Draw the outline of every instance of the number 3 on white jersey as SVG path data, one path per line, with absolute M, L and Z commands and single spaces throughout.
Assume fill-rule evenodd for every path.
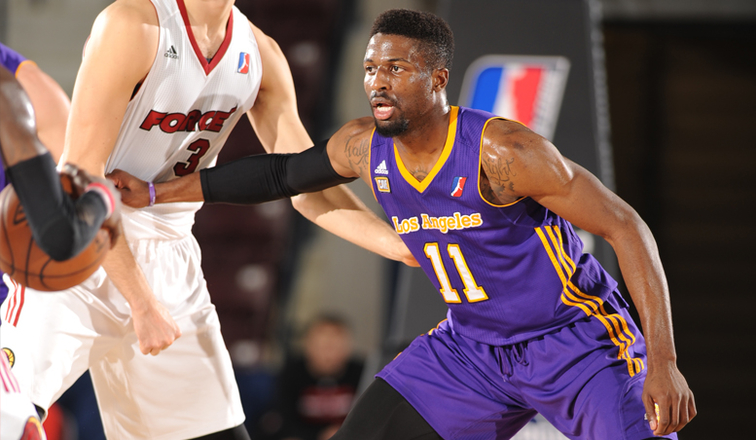
M 449 255 L 454 262 L 460 278 L 464 285 L 464 293 L 469 303 L 483 301 L 489 299 L 483 287 L 478 286 L 463 256 L 458 244 L 449 244 L 447 248 Z M 445 267 L 442 261 L 438 243 L 425 243 L 424 250 L 426 257 L 430 259 L 441 287 L 440 292 L 447 303 L 460 303 L 462 302 L 456 290 L 452 287 Z

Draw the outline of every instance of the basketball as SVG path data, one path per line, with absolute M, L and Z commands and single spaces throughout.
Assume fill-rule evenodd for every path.
M 21 205 L 12 185 L 8 185 L 0 194 L 0 270 L 6 273 L 15 281 L 29 288 L 42 291 L 54 291 L 67 289 L 84 281 L 100 266 L 110 247 L 110 236 L 108 231 L 102 228 L 98 231 L 94 239 L 82 252 L 70 259 L 63 261 L 55 261 L 40 249 L 35 242 Z M 72 183 L 69 176 L 61 174 L 61 182 L 65 191 L 75 197 Z

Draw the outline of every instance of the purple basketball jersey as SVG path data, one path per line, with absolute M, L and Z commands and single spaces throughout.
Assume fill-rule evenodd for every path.
M 512 437 L 538 411 L 570 438 L 638 440 L 654 436 L 644 419 L 645 411 L 641 397 L 645 375 L 645 343 L 611 277 L 591 255 L 582 253 L 582 243 L 568 222 L 528 197 L 500 207 L 484 200 L 479 190 L 481 138 L 487 124 L 497 116 L 473 109 L 452 107 L 446 144 L 437 163 L 421 183 L 406 170 L 392 139 L 373 133 L 370 156 L 371 180 L 374 193 L 393 225 L 449 306 L 446 322 L 418 338 L 377 375 L 397 390 L 443 438 L 471 440 Z M 676 439 L 676 433 L 664 438 Z
M 8 70 L 15 75 L 17 72 L 19 66 L 27 59 L 17 52 L 4 45 L 0 42 L 0 64 Z
M 370 157 L 374 193 L 395 228 L 448 304 L 448 318 L 453 329 L 466 337 L 491 345 L 505 345 L 532 339 L 598 312 L 617 284 L 592 256 L 582 252 L 583 245 L 569 223 L 530 198 L 524 198 L 510 205 L 496 206 L 484 200 L 479 190 L 481 137 L 487 123 L 496 117 L 492 114 L 473 109 L 452 107 L 447 142 L 437 164 L 422 182 L 418 182 L 405 168 L 391 139 L 374 132 Z

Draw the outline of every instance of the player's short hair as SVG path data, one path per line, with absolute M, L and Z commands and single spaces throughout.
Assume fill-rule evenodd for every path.
M 432 13 L 405 9 L 392 9 L 384 12 L 378 16 L 374 22 L 370 35 L 371 37 L 379 33 L 393 35 L 398 35 L 417 40 L 421 43 L 423 55 L 429 69 L 442 68 L 451 69 L 452 60 L 454 51 L 454 37 L 449 25 L 441 18 Z

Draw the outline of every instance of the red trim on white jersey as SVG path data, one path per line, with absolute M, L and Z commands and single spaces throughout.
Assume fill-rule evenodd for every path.
M 187 34 L 195 53 L 205 72 L 205 74 L 209 74 L 216 65 L 220 62 L 229 46 L 231 41 L 233 26 L 233 12 L 229 14 L 229 17 L 226 28 L 226 32 L 224 39 L 216 53 L 212 56 L 212 61 L 209 63 L 199 48 L 192 30 L 184 0 L 177 0 L 177 4 L 186 28 Z
M 12 374 L 6 353 L 3 351 L 0 355 L 0 381 L 2 384 L 4 390 L 9 393 L 21 393 L 20 387 L 14 375 Z
M 17 326 L 21 311 L 23 307 L 25 299 L 25 286 L 22 285 L 11 279 L 13 285 L 11 289 L 12 293 L 8 295 L 7 301 L 9 302 L 6 313 L 5 320 L 9 325 Z

